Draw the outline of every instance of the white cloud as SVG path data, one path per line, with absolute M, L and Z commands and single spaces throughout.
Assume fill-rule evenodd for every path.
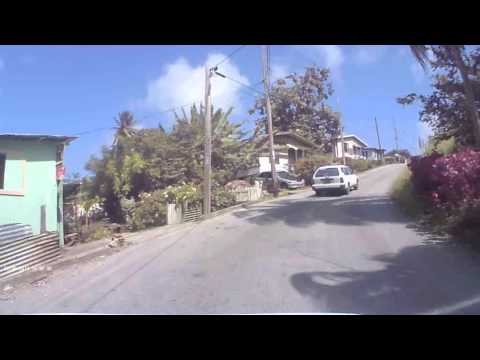
M 344 61 L 344 55 L 342 49 L 337 45 L 313 45 L 307 46 L 301 45 L 303 46 L 296 46 L 297 49 L 304 53 L 313 61 L 318 60 L 318 62 L 334 71 L 340 68 Z
M 424 70 L 419 63 L 415 62 L 413 63 L 411 63 L 409 68 L 412 75 L 416 83 L 417 84 L 421 84 L 425 80 L 426 74 Z
M 146 98 L 140 102 L 149 109 L 160 111 L 190 103 L 196 103 L 197 105 L 204 102 L 205 81 L 205 63 L 211 66 L 215 65 L 225 58 L 225 54 L 215 53 L 208 56 L 206 62 L 197 66 L 192 66 L 183 56 L 174 62 L 164 66 L 162 73 L 159 77 L 148 84 Z M 228 79 L 215 76 L 211 80 L 212 88 L 211 92 L 212 102 L 215 108 L 220 107 L 226 109 L 232 106 L 237 110 L 243 107 L 240 98 L 240 92 L 242 86 Z M 247 85 L 250 85 L 248 78 L 240 73 L 239 68 L 230 61 L 222 64 L 218 71 L 226 75 Z
M 377 45 L 372 46 L 356 46 L 353 58 L 355 62 L 360 65 L 365 65 L 372 64 L 378 61 L 384 53 L 386 49 L 386 46 Z
M 289 73 L 288 66 L 280 64 L 272 64 L 271 69 L 271 81 L 272 83 L 277 80 L 281 78 L 283 78 L 289 75 Z
M 336 45 L 319 45 L 315 47 L 317 50 L 324 59 L 326 66 L 334 69 L 338 68 L 342 65 L 344 61 L 344 57 L 342 49 Z

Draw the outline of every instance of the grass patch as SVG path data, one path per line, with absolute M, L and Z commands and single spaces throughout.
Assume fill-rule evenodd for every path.
M 393 200 L 397 202 L 401 209 L 408 215 L 415 218 L 419 218 L 425 211 L 425 207 L 421 200 L 415 195 L 411 181 L 411 173 L 409 169 L 404 169 L 398 178 L 394 182 L 390 191 L 390 195 Z

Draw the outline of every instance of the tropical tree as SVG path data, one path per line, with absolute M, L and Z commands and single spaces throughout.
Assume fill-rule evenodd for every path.
M 328 69 L 313 66 L 305 68 L 305 73 L 300 75 L 295 73 L 278 80 L 274 83 L 271 90 L 272 120 L 274 131 L 294 131 L 311 140 L 326 151 L 330 151 L 333 138 L 339 134 L 339 118 L 325 102 L 333 93 L 333 88 L 329 79 L 330 73 Z M 266 101 L 264 96 L 258 98 L 254 106 L 250 111 L 250 115 L 255 113 L 259 116 L 256 124 L 255 135 L 266 133 Z
M 167 133 L 162 127 L 141 129 L 130 133 L 130 135 L 120 132 L 115 147 L 104 146 L 100 157 L 92 156 L 86 168 L 94 175 L 88 185 L 90 197 L 98 196 L 102 198 L 107 213 L 112 220 L 119 222 L 125 222 L 125 204 L 127 199 L 140 200 L 143 193 L 151 193 L 182 182 L 200 184 L 203 178 L 204 111 L 193 106 L 188 116 L 184 111 L 181 116 L 175 113 L 175 122 L 171 131 Z M 212 169 L 214 184 L 222 185 L 234 178 L 237 171 L 256 162 L 251 144 L 244 141 L 245 134 L 241 129 L 242 123 L 234 123 L 229 120 L 232 109 L 225 112 L 221 109 L 212 112 Z
M 120 142 L 118 141 L 125 138 L 129 138 L 135 134 L 135 126 L 137 123 L 132 112 L 124 111 L 119 114 L 117 118 L 114 119 L 116 126 L 114 127 L 115 131 L 115 135 L 114 139 L 113 146 L 115 146 Z
M 469 75 L 475 75 L 477 63 L 476 62 L 474 67 L 469 66 L 465 59 L 465 49 L 464 45 L 444 45 L 438 47 L 443 48 L 444 52 L 448 59 L 452 61 L 459 72 L 461 76 L 465 97 L 465 106 L 474 130 L 475 142 L 478 147 L 480 147 L 480 119 L 475 101 L 474 90 Z M 442 53 L 439 50 L 435 51 L 435 47 L 424 45 L 410 45 L 410 49 L 420 65 L 425 71 L 427 64 L 432 63 L 432 61 L 428 55 L 429 49 L 432 49 L 435 55 Z
M 397 98 L 397 102 L 403 105 L 407 105 L 419 100 L 423 106 L 420 112 L 420 120 L 426 123 L 433 129 L 435 141 L 441 141 L 454 137 L 457 145 L 477 145 L 476 136 L 477 132 L 468 110 L 464 83 L 461 78 L 456 64 L 444 46 L 430 46 L 433 56 L 428 59 L 433 74 L 432 81 L 433 91 L 428 95 L 419 95 L 412 93 L 403 97 Z M 480 47 L 465 53 L 465 62 L 470 68 L 469 82 L 473 89 L 474 103 L 477 113 L 480 103 L 480 74 L 478 70 L 478 64 L 480 64 Z

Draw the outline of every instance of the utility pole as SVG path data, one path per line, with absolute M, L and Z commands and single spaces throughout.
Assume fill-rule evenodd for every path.
M 343 124 L 341 116 L 340 107 L 340 102 L 338 96 L 337 98 L 338 111 L 339 117 L 339 121 L 341 137 L 341 143 L 342 157 L 342 161 L 343 165 L 346 165 L 345 153 L 344 140 L 344 135 L 343 130 L 344 132 Z
M 269 60 L 268 55 L 268 47 L 262 44 L 262 56 L 263 74 L 263 78 L 265 93 L 266 104 L 267 118 L 267 126 L 269 142 L 269 149 L 270 157 L 271 171 L 273 182 L 273 191 L 274 197 L 278 197 L 278 182 L 275 165 L 275 159 L 274 144 L 273 133 L 272 118 L 270 96 Z
M 376 117 L 374 119 L 376 128 L 376 132 L 378 141 L 378 145 L 381 156 L 381 158 L 380 160 L 384 161 L 383 160 L 383 154 L 381 152 L 382 147 L 381 146 L 381 142 L 380 138 L 378 125 Z
M 212 70 L 206 66 L 205 69 L 205 109 L 204 128 L 205 132 L 204 155 L 204 170 L 203 203 L 203 209 L 205 217 L 209 217 L 211 212 L 211 141 L 211 101 L 210 97 L 211 93 L 211 87 L 210 80 L 212 76 Z

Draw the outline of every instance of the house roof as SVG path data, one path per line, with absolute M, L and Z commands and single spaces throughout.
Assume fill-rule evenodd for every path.
M 357 136 L 353 134 L 349 134 L 351 135 L 345 135 L 343 136 L 344 140 L 349 138 L 353 138 L 355 139 L 366 147 L 368 147 L 368 144 Z M 342 137 L 338 137 L 339 140 Z
M 279 136 L 289 136 L 293 138 L 307 146 L 313 148 L 318 148 L 318 146 L 314 143 L 298 134 L 292 132 L 286 131 L 280 131 L 282 132 L 278 132 L 274 133 L 274 137 Z M 268 140 L 268 136 L 267 135 L 263 135 L 259 137 L 258 137 L 256 141 L 257 143 L 257 147 L 261 147 Z
M 51 135 L 29 134 L 16 134 L 0 133 L 0 139 L 25 140 L 31 140 L 44 141 L 53 142 L 68 143 L 78 138 L 78 137 L 73 136 Z

